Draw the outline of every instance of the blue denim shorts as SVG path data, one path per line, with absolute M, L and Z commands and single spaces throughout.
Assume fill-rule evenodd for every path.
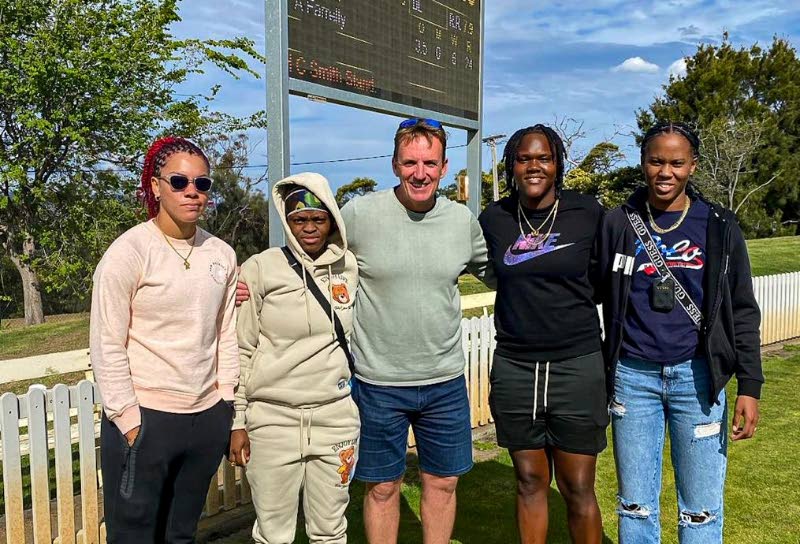
M 353 378 L 352 396 L 358 406 L 361 419 L 361 440 L 355 478 L 367 482 L 385 482 L 399 480 L 406 471 L 406 457 L 409 425 L 413 428 L 418 452 L 420 470 L 438 476 L 456 476 L 468 472 L 473 465 L 469 402 L 464 377 L 460 376 L 442 383 L 422 386 L 388 386 L 374 385 Z

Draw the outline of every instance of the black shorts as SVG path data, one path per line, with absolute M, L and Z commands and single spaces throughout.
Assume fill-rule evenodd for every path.
M 491 374 L 490 406 L 496 427 L 498 444 L 512 451 L 552 447 L 570 453 L 596 455 L 607 447 L 606 428 L 609 422 L 606 394 L 604 362 L 600 351 L 566 360 L 536 363 L 521 361 L 495 354 Z

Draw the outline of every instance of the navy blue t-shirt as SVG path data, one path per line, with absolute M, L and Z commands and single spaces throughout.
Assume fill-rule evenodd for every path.
M 660 281 L 660 276 L 637 238 L 635 263 L 628 306 L 625 319 L 622 352 L 624 356 L 665 364 L 684 361 L 693 357 L 698 349 L 699 333 L 694 323 L 677 300 L 671 312 L 661 312 L 653 310 L 650 303 L 650 292 L 652 284 Z M 703 307 L 703 279 L 706 260 L 706 241 L 709 207 L 701 201 L 693 200 L 687 216 L 678 228 L 666 234 L 657 234 L 651 229 L 646 213 L 642 216 L 670 271 L 688 293 L 699 309 Z M 661 212 L 651 208 L 655 222 L 662 229 L 672 227 L 683 211 Z

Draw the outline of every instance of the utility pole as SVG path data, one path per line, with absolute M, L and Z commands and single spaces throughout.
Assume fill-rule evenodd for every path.
M 490 147 L 492 156 L 492 166 L 493 188 L 493 201 L 499 201 L 499 188 L 497 168 L 497 157 L 496 148 L 498 142 L 507 136 L 504 134 L 499 134 L 486 137 L 481 140 Z

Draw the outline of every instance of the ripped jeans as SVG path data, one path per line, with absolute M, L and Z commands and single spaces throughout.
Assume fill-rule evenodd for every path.
M 654 544 L 660 542 L 660 522 L 659 501 L 662 477 L 662 454 L 664 449 L 665 429 L 669 430 L 671 453 L 678 498 L 678 531 L 680 544 L 709 544 L 722 542 L 723 516 L 723 493 L 727 462 L 726 391 L 720 393 L 717 405 L 711 399 L 711 376 L 705 359 L 698 358 L 675 364 L 658 364 L 635 359 L 622 358 L 617 365 L 614 396 L 610 409 L 612 418 L 613 446 L 619 485 L 618 502 L 619 544 Z

